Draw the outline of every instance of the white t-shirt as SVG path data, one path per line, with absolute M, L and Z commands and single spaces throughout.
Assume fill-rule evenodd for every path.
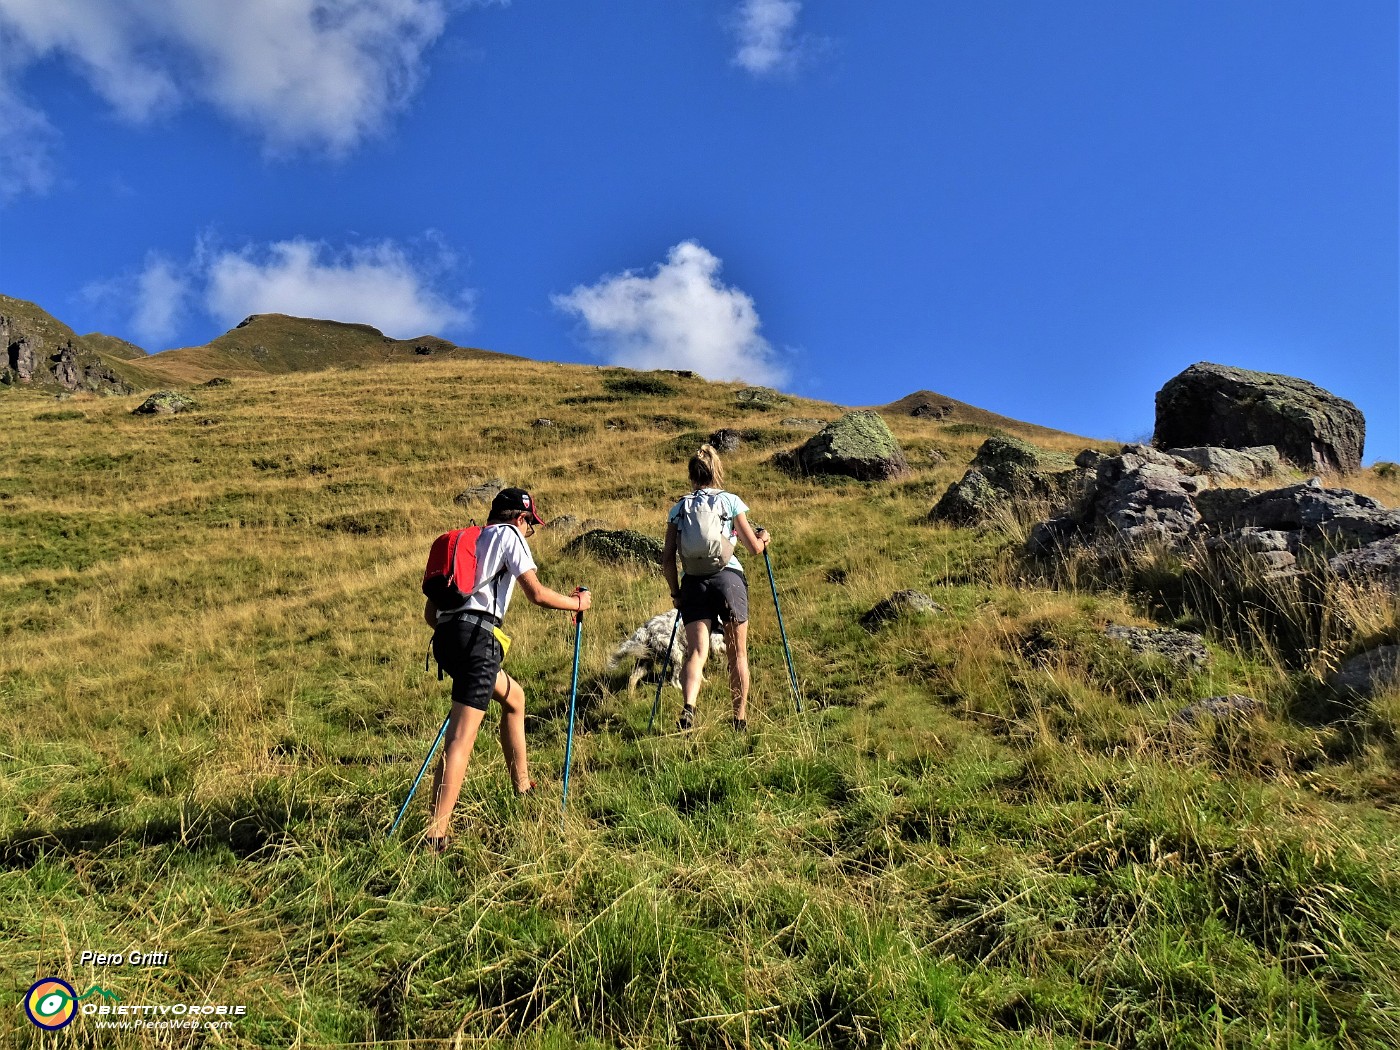
M 447 616 L 470 611 L 487 613 L 503 619 L 513 592 L 515 578 L 538 568 L 527 543 L 517 528 L 509 523 L 485 526 L 480 533 L 477 545 L 477 585 L 465 607 Z M 439 612 L 439 621 L 445 614 Z

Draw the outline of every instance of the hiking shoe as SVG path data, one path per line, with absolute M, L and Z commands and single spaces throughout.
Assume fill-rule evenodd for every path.
M 688 731 L 692 729 L 694 724 L 696 709 L 692 706 L 683 706 L 678 722 L 678 729 L 681 731 Z
M 746 719 L 736 718 L 733 721 L 733 727 L 736 732 L 742 732 L 746 731 L 747 727 Z
M 452 846 L 453 838 L 451 835 L 439 837 L 426 837 L 425 842 L 429 851 L 435 854 L 443 854 Z
M 515 791 L 515 798 L 525 798 L 533 795 L 536 784 L 535 780 L 530 780 L 527 787 L 522 790 L 517 788 Z

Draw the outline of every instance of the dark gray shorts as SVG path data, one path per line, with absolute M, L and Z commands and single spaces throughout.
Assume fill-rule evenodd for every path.
M 717 626 L 744 623 L 748 621 L 748 595 L 747 582 L 743 573 L 732 568 L 727 568 L 714 575 L 706 577 L 686 576 L 682 577 L 679 607 L 683 623 L 688 624 L 705 619 L 714 620 Z
M 468 614 L 436 625 L 433 641 L 433 650 L 439 666 L 452 680 L 452 701 L 482 711 L 487 710 L 503 655 L 501 645 L 492 631 L 493 621 L 488 618 Z

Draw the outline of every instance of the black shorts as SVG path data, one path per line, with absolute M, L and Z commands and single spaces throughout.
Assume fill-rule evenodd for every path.
M 682 578 L 679 604 L 682 620 L 687 625 L 703 619 L 711 619 L 718 625 L 746 623 L 748 619 L 748 591 L 746 578 L 742 572 L 731 568 L 725 568 L 715 575 L 702 577 L 686 575 Z
M 494 621 L 487 617 L 468 614 L 437 624 L 433 638 L 433 652 L 441 670 L 452 678 L 452 701 L 482 711 L 487 710 L 494 686 L 503 658 L 502 646 L 493 633 Z

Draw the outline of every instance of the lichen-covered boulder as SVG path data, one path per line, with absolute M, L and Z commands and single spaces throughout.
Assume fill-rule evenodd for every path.
M 1156 421 L 1152 443 L 1160 448 L 1185 448 L 1204 445 L 1241 449 L 1273 444 L 1284 458 L 1307 469 L 1351 472 L 1359 469 L 1364 446 L 1365 418 L 1356 406 L 1303 379 L 1198 362 L 1167 382 L 1156 396 Z
M 139 406 L 132 410 L 132 414 L 176 414 L 191 410 L 198 406 L 193 399 L 174 391 L 159 391 L 145 399 Z
M 746 387 L 736 392 L 735 397 L 737 407 L 750 410 L 769 411 L 776 407 L 789 401 L 787 397 L 775 390 L 765 387 Z
M 930 521 L 966 526 L 974 525 L 987 521 L 996 509 L 1006 503 L 1006 495 L 993 486 L 984 474 L 975 469 L 969 469 L 961 480 L 951 485 L 928 515 Z
M 1066 454 L 1044 450 L 1019 439 L 1004 435 L 989 437 L 979 449 L 963 479 L 953 484 L 929 514 L 930 520 L 966 525 L 984 522 L 996 508 L 1010 499 L 1044 499 L 1061 502 L 1075 499 L 1088 473 L 1076 467 L 1074 460 Z
M 922 617 L 944 611 L 928 594 L 913 590 L 901 590 L 880 601 L 860 618 L 860 625 L 868 631 L 873 632 L 885 624 L 894 620 Z
M 587 553 L 603 561 L 614 563 L 631 562 L 651 566 L 660 566 L 663 548 L 658 540 L 632 530 L 614 530 L 595 528 L 583 533 L 572 540 L 562 548 L 565 554 Z
M 824 428 L 793 453 L 793 461 L 801 473 L 844 476 L 866 481 L 891 479 L 904 475 L 909 469 L 902 449 L 884 421 L 875 411 L 862 410 L 848 413 Z
M 1166 628 L 1145 628 L 1123 625 L 1110 625 L 1103 631 L 1106 637 L 1123 645 L 1139 655 L 1155 655 L 1185 669 L 1203 668 L 1210 660 L 1209 649 L 1197 634 Z

